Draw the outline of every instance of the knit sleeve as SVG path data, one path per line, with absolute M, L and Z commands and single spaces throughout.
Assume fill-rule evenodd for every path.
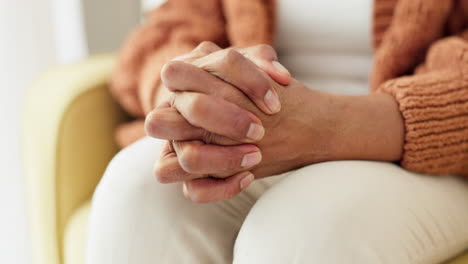
M 276 12 L 276 0 L 223 0 L 223 8 L 227 23 L 226 26 L 228 38 L 232 46 L 245 47 L 258 44 L 272 44 L 275 30 Z
M 386 82 L 379 86 L 377 91 L 392 94 L 397 101 L 403 117 L 406 131 L 402 166 L 413 171 L 434 174 L 449 174 L 468 175 L 468 42 L 460 37 L 451 37 L 435 42 L 428 51 L 425 63 L 418 68 L 415 75 L 397 78 Z
M 453 1 L 427 0 L 391 0 L 389 1 L 376 1 L 375 5 L 374 32 L 374 44 L 376 49 L 374 59 L 374 66 L 370 81 L 371 89 L 374 90 L 383 82 L 406 74 L 412 71 L 421 61 L 424 57 L 430 45 L 435 41 L 443 37 L 445 28 L 444 26 L 449 18 L 453 5 Z M 396 3 L 395 11 L 391 12 Z
M 149 14 L 145 22 L 133 32 L 124 45 L 118 57 L 111 84 L 111 91 L 113 95 L 126 111 L 135 117 L 141 118 L 154 107 L 155 94 L 160 82 L 159 72 L 165 63 L 174 57 L 190 51 L 202 41 L 212 41 L 224 46 L 227 41 L 224 26 L 224 20 L 220 0 L 170 0 Z

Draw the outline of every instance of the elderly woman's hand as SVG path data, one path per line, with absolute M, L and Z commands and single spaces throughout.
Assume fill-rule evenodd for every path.
M 291 147 L 295 141 L 287 138 L 299 128 L 305 125 L 294 122 L 285 122 L 292 116 L 291 112 L 302 101 L 301 94 L 307 89 L 296 81 L 290 87 L 286 88 L 273 81 L 268 75 L 272 77 L 280 83 L 287 84 L 290 80 L 289 73 L 276 62 L 276 54 L 271 47 L 262 45 L 242 50 L 227 49 L 221 50 L 209 43 L 205 43 L 190 54 L 166 65 L 161 73 L 164 84 L 173 94 L 172 98 L 155 109 L 147 118 L 146 127 L 150 136 L 171 140 L 166 146 L 156 167 L 156 177 L 163 183 L 186 181 L 189 195 L 198 201 L 209 201 L 229 198 L 239 192 L 253 180 L 253 174 L 246 172 L 255 166 L 253 173 L 260 177 L 286 171 L 299 166 L 298 148 Z M 283 96 L 283 109 L 278 113 L 280 106 L 278 95 L 284 94 L 286 89 L 290 90 L 287 97 Z M 315 99 L 320 100 L 324 95 L 322 94 Z M 292 123 L 296 123 L 299 127 L 294 127 Z M 303 144 L 298 140 L 297 145 Z
M 169 140 L 155 168 L 155 173 L 159 181 L 165 183 L 184 182 L 184 194 L 190 199 L 197 202 L 209 202 L 228 199 L 240 192 L 256 178 L 278 174 L 306 165 L 322 161 L 342 159 L 375 157 L 377 151 L 382 156 L 388 154 L 374 142 L 375 138 L 369 136 L 361 141 L 356 134 L 361 132 L 361 115 L 371 110 L 372 117 L 380 117 L 380 110 L 397 106 L 389 96 L 382 95 L 378 98 L 357 97 L 353 98 L 332 95 L 309 89 L 294 79 L 288 86 L 282 86 L 270 78 L 276 74 L 260 68 L 250 52 L 228 49 L 211 51 L 208 55 L 185 58 L 186 62 L 176 61 L 167 64 L 161 74 L 165 86 L 173 93 L 169 100 L 158 107 L 147 117 L 146 128 L 150 136 Z M 263 99 L 268 92 L 281 99 L 281 111 L 270 103 L 265 103 Z M 256 49 L 256 53 L 270 53 L 270 58 L 277 58 L 272 48 L 262 46 Z M 388 129 L 387 125 L 368 124 L 384 131 Z M 372 129 L 364 132 L 372 135 Z M 374 108 L 365 108 L 372 104 Z M 390 155 L 396 155 L 394 150 Z

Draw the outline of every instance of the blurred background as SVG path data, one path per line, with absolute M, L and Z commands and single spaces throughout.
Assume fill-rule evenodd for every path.
M 3 117 L 0 122 L 0 180 L 0 263 L 31 264 L 31 248 L 28 227 L 25 193 L 25 181 L 22 173 L 20 137 L 21 109 L 28 86 L 40 73 L 53 66 L 74 63 L 92 54 L 111 53 L 117 50 L 126 36 L 141 20 L 144 12 L 160 4 L 164 0 L 0 0 L 0 110 Z

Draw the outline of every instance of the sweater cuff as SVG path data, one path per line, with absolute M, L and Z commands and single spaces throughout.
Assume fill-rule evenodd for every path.
M 399 78 L 384 82 L 377 91 L 390 94 L 398 101 L 400 111 L 404 119 L 405 131 L 405 141 L 403 158 L 401 162 L 402 166 L 413 171 L 432 174 L 451 174 L 468 175 L 468 77 L 453 70 L 450 70 Z

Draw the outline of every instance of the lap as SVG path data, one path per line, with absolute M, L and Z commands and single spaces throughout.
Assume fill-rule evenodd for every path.
M 237 239 L 235 251 L 235 263 L 307 263 L 311 262 L 328 263 L 437 263 L 455 255 L 468 247 L 468 234 L 466 227 L 468 220 L 468 185 L 466 181 L 455 177 L 438 177 L 411 173 L 391 163 L 363 161 L 341 161 L 323 163 L 309 166 L 293 172 L 271 188 L 257 201 L 244 222 Z
M 274 178 L 257 181 L 241 194 L 230 200 L 211 204 L 196 204 L 184 198 L 181 184 L 159 184 L 153 175 L 153 165 L 158 156 L 164 142 L 160 140 L 145 138 L 121 151 L 110 163 L 94 195 L 90 219 L 88 254 L 88 264 L 108 263 L 111 258 L 115 264 L 126 263 L 221 263 L 232 263 L 232 250 L 236 236 L 245 217 L 252 206 L 261 194 L 274 183 Z
M 152 173 L 153 164 L 162 146 L 163 141 L 146 138 L 123 150 L 110 164 L 95 194 L 91 216 L 88 257 L 88 264 L 105 263 L 110 259 L 115 263 L 231 263 L 233 256 L 235 264 L 252 263 L 412 263 L 435 263 L 452 256 L 468 246 L 468 236 L 465 224 L 468 220 L 468 187 L 466 182 L 454 177 L 435 177 L 410 173 L 393 164 L 377 162 L 353 161 L 330 162 L 313 165 L 291 172 L 286 175 L 257 180 L 242 193 L 229 201 L 204 205 L 194 204 L 183 197 L 180 184 L 161 185 L 155 180 Z

